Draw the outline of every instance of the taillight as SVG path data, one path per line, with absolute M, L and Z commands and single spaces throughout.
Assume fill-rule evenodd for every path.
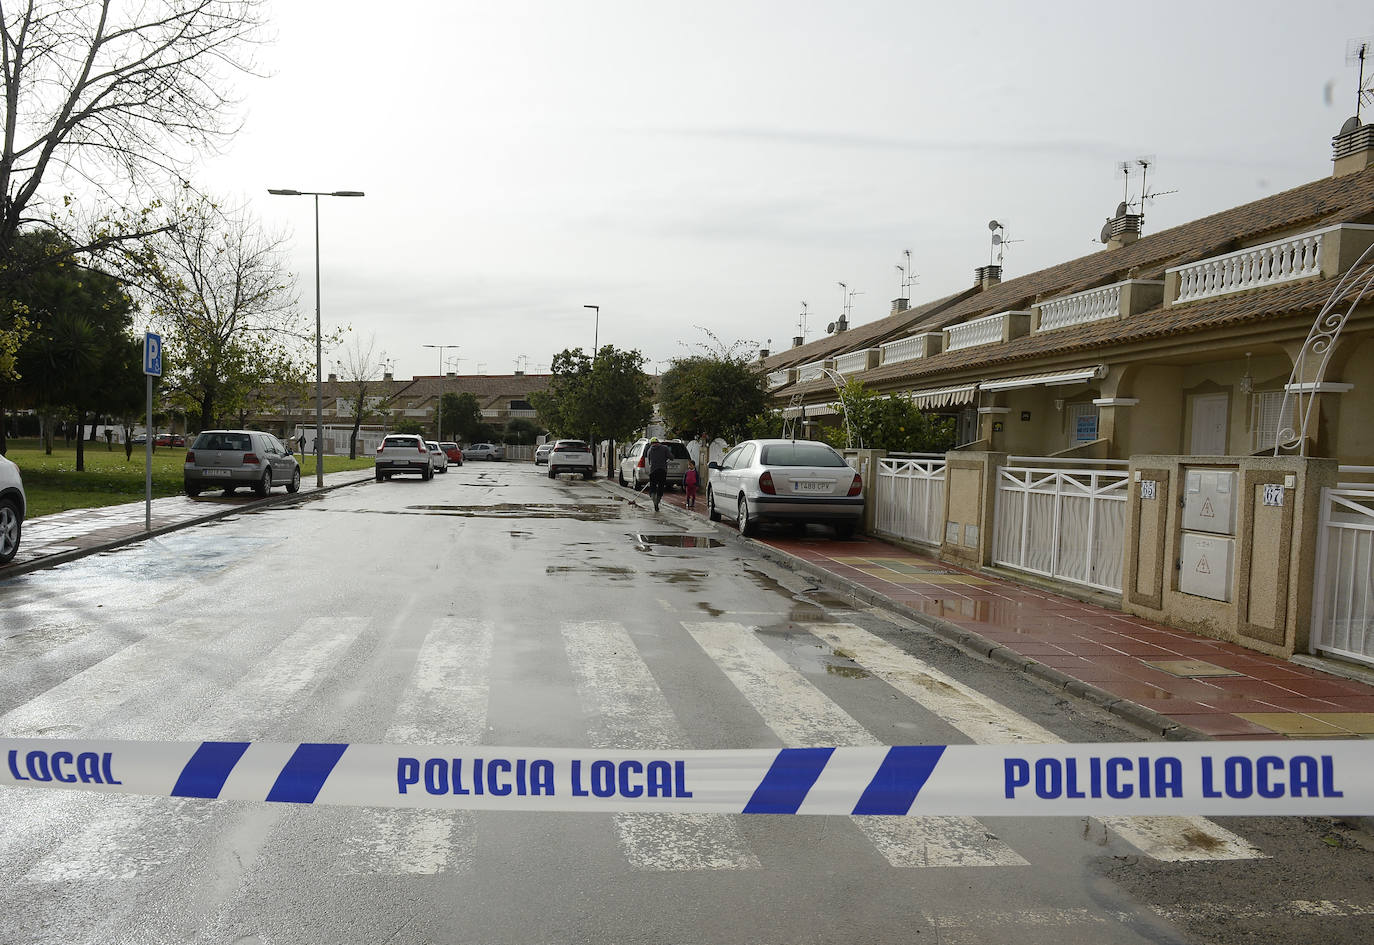
M 193 451 L 188 451 L 185 458 L 185 464 L 195 464 L 195 456 Z
M 771 471 L 765 471 L 760 475 L 759 482 L 759 487 L 762 492 L 766 494 L 775 495 L 776 491 L 771 475 Z
M 422 445 L 417 447 L 417 452 L 423 454 L 427 452 L 426 448 Z
M 384 448 L 384 443 L 383 445 L 379 445 L 377 449 L 376 448 L 376 453 L 380 454 L 383 452 Z
M 637 468 L 644 468 L 646 464 L 645 463 L 645 458 L 641 456 L 637 463 Z
M 860 475 L 856 472 L 852 483 L 847 495 L 851 497 L 860 495 L 862 491 L 862 480 Z
M 250 465 L 259 464 L 260 461 L 254 452 L 246 452 L 242 459 L 242 465 Z

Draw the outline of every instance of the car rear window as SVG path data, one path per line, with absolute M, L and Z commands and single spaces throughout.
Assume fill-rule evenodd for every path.
M 192 447 L 196 450 L 221 450 L 247 452 L 252 450 L 251 436 L 247 434 L 211 432 L 199 434 Z
M 844 459 L 832 449 L 822 444 L 798 443 L 767 445 L 763 447 L 761 465 L 787 467 L 841 467 L 846 465 Z
M 386 437 L 383 443 L 383 448 L 394 447 L 417 448 L 421 445 L 419 439 L 415 437 Z
M 557 444 L 554 448 L 555 451 L 570 451 L 587 452 L 589 448 L 586 443 L 579 441 L 568 441 Z
M 685 445 L 681 443 L 676 443 L 670 442 L 665 444 L 669 448 L 671 458 L 677 460 L 689 460 L 691 457 Z

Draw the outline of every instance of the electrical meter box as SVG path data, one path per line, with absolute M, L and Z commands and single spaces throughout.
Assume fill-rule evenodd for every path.
M 1235 471 L 1209 468 L 1187 468 L 1185 478 L 1183 516 L 1182 526 L 1185 530 L 1234 535 L 1236 498 Z
M 1230 600 L 1231 594 L 1234 538 L 1185 533 L 1182 537 L 1182 552 L 1179 590 L 1185 593 L 1225 602 Z

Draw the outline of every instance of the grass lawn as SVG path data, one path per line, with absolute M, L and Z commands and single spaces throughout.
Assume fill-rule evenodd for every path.
M 19 465 L 24 483 L 30 518 L 70 509 L 98 507 L 136 501 L 144 497 L 144 450 L 136 445 L 132 458 L 126 461 L 122 447 L 116 444 L 113 451 L 107 451 L 105 442 L 85 443 L 85 472 L 76 472 L 76 446 L 67 447 L 55 442 L 52 455 L 45 455 L 40 441 L 10 438 L 6 457 Z M 152 488 L 154 497 L 180 494 L 183 488 L 182 471 L 186 448 L 163 448 L 154 451 L 152 463 Z M 373 468 L 372 456 L 351 460 L 346 457 L 325 456 L 325 472 Z M 302 479 L 309 481 L 314 474 L 313 456 L 302 462 Z

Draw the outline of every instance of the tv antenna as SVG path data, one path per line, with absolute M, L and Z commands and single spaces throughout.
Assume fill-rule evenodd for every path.
M 807 329 L 806 328 L 808 313 L 808 304 L 805 300 L 800 302 L 802 310 L 799 316 L 798 327 L 798 334 L 802 339 L 804 344 Z
M 1361 124 L 1362 107 L 1367 102 L 1374 103 L 1374 78 L 1366 87 L 1365 76 L 1365 68 L 1367 59 L 1374 55 L 1374 44 L 1369 37 L 1349 40 L 1347 47 L 1346 65 L 1358 65 L 1359 71 L 1357 86 L 1355 120 L 1355 128 Z
M 903 251 L 906 263 L 895 266 L 902 274 L 900 298 L 910 299 L 910 290 L 919 276 L 912 271 L 912 251 L 908 249 Z
M 1021 240 L 1011 240 L 1006 238 L 1006 226 L 995 219 L 988 222 L 988 228 L 991 233 L 989 265 L 995 264 L 1000 267 L 1003 262 L 1005 249 L 1008 244 L 1023 242 Z

